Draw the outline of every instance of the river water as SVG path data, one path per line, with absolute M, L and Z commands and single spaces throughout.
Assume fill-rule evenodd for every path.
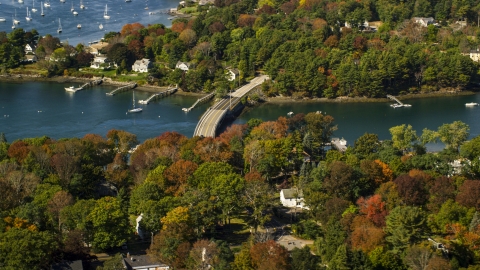
M 79 43 L 86 43 L 101 39 L 105 34 L 112 31 L 119 32 L 124 24 L 138 22 L 146 26 L 150 24 L 160 23 L 169 26 L 171 25 L 170 16 L 164 12 L 171 8 L 177 7 L 179 0 L 164 0 L 160 1 L 152 0 L 131 0 L 131 2 L 126 2 L 123 0 L 108 0 L 102 1 L 86 0 L 82 0 L 86 9 L 80 9 L 80 0 L 65 0 L 64 4 L 57 0 L 50 0 L 50 7 L 44 9 L 44 17 L 41 16 L 41 0 L 23 0 L 25 3 L 19 3 L 18 0 L 0 0 L 0 17 L 6 18 L 6 22 L 0 22 L 0 31 L 12 32 L 12 17 L 16 17 L 21 23 L 15 27 L 27 30 L 35 29 L 43 36 L 50 33 L 53 36 L 59 37 L 61 41 L 68 41 L 69 44 L 75 46 Z M 31 14 L 32 20 L 27 22 L 26 17 L 27 6 L 30 11 L 33 6 L 39 11 Z M 108 20 L 103 17 L 106 4 L 110 18 Z M 63 32 L 58 35 L 57 31 L 60 20 Z M 78 15 L 74 16 L 71 11 L 72 4 Z M 81 24 L 81 29 L 77 29 L 77 24 Z M 104 29 L 98 28 L 101 23 Z
M 64 87 L 71 86 L 66 84 L 41 82 L 15 83 L 0 82 L 0 132 L 4 132 L 9 142 L 23 138 L 37 137 L 45 135 L 55 139 L 70 137 L 82 137 L 86 134 L 93 133 L 103 136 L 111 129 L 120 129 L 136 134 L 140 141 L 155 137 L 167 131 L 176 131 L 191 138 L 200 116 L 208 109 L 209 104 L 203 104 L 188 113 L 183 112 L 182 108 L 191 106 L 197 97 L 174 95 L 154 101 L 148 105 L 140 105 L 144 112 L 133 114 L 126 114 L 127 110 L 132 108 L 132 91 L 125 92 L 112 96 L 105 95 L 115 87 L 102 85 L 86 89 L 73 94 L 65 91 Z M 480 135 L 480 107 L 469 108 L 464 105 L 468 102 L 480 102 L 480 94 L 467 96 L 437 97 L 407 100 L 412 107 L 394 109 L 388 105 L 392 103 L 308 103 L 264 104 L 241 115 L 233 123 L 239 124 L 247 122 L 250 118 L 259 118 L 265 120 L 274 120 L 281 116 L 288 117 L 287 112 L 302 113 L 320 111 L 332 115 L 338 127 L 335 136 L 345 138 L 349 144 L 366 132 L 378 134 L 381 139 L 390 139 L 388 128 L 402 124 L 411 124 L 419 136 L 424 128 L 437 129 L 440 125 L 458 120 L 465 122 L 470 126 L 471 137 Z M 135 95 L 136 100 L 146 99 L 152 94 L 136 90 Z M 431 150 L 438 150 L 438 146 L 434 146 Z

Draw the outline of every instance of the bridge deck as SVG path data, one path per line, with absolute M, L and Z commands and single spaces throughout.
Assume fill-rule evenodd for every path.
M 231 104 L 233 105 L 238 103 L 242 97 L 248 93 L 251 90 L 265 81 L 269 76 L 263 75 L 255 78 L 248 83 L 226 97 L 221 99 L 210 108 L 209 108 L 205 114 L 203 114 L 194 132 L 194 136 L 215 137 L 216 131 L 221 121 L 226 114 L 229 109 Z

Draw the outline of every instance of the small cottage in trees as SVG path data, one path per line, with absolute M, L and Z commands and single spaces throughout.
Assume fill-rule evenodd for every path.
M 180 69 L 184 71 L 188 71 L 191 67 L 191 64 L 187 62 L 183 62 L 179 61 L 179 63 L 178 61 L 175 67 L 176 68 Z
M 297 208 L 308 209 L 308 208 L 309 207 L 305 206 L 304 201 L 303 190 L 295 188 L 290 188 L 292 189 L 282 189 L 280 192 L 280 200 L 283 206 L 290 208 L 297 207 Z

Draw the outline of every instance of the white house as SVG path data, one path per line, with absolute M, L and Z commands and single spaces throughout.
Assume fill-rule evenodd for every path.
M 95 56 L 92 62 L 90 67 L 92 68 L 99 69 L 104 67 L 100 65 L 102 65 L 108 63 L 109 63 L 107 57 L 101 56 Z
M 434 18 L 430 17 L 427 18 L 423 17 L 414 17 L 412 18 L 417 24 L 421 24 L 419 25 L 426 27 L 431 24 L 434 24 Z
M 293 189 L 282 189 L 280 192 L 280 200 L 283 206 L 291 208 L 296 207 L 304 209 L 308 209 L 308 207 L 304 205 L 304 200 L 303 191 L 296 188 L 291 188 Z
M 132 70 L 136 72 L 144 73 L 148 72 L 148 70 L 151 66 L 151 61 L 148 59 L 144 59 L 146 58 L 140 60 L 136 60 L 132 67 Z
M 175 67 L 176 68 L 180 69 L 184 71 L 188 71 L 190 69 L 191 65 L 190 63 L 186 62 L 184 62 L 178 61 Z
M 471 61 L 480 62 L 480 52 L 477 48 L 477 50 L 471 50 L 469 54 L 469 57 L 473 60 Z
M 26 44 L 25 47 L 25 54 L 27 54 L 32 53 L 30 54 L 35 54 L 35 52 L 36 46 L 32 44 Z
M 228 70 L 227 68 L 227 77 L 229 81 L 235 81 L 239 76 L 239 71 L 236 69 L 229 68 Z

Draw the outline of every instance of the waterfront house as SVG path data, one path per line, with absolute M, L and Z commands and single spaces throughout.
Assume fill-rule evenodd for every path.
M 280 200 L 281 204 L 285 207 L 292 208 L 296 207 L 297 208 L 308 209 L 308 207 L 304 205 L 304 201 L 303 190 L 295 188 L 290 188 L 292 189 L 282 189 L 280 192 Z
M 123 264 L 125 269 L 131 270 L 135 269 L 136 270 L 170 270 L 169 266 L 165 264 L 152 259 L 152 258 L 147 255 L 130 255 L 130 253 L 127 253 L 126 257 L 122 261 Z
M 144 59 L 146 58 L 140 60 L 136 60 L 132 67 L 132 70 L 136 72 L 144 73 L 148 72 L 150 67 L 151 67 L 151 61 L 148 59 Z
M 341 152 L 345 152 L 347 148 L 347 141 L 345 139 L 333 138 L 331 142 L 332 146 L 334 146 L 337 150 Z
M 190 69 L 192 65 L 190 63 L 186 62 L 184 62 L 178 61 L 175 67 L 176 68 L 180 69 L 187 72 Z
M 36 46 L 32 44 L 26 44 L 25 47 L 24 52 L 25 50 L 25 54 L 35 54 L 35 52 Z
M 98 69 L 106 67 L 110 67 L 109 60 L 108 61 L 107 57 L 101 56 L 95 56 L 92 62 L 90 67 L 93 68 Z

